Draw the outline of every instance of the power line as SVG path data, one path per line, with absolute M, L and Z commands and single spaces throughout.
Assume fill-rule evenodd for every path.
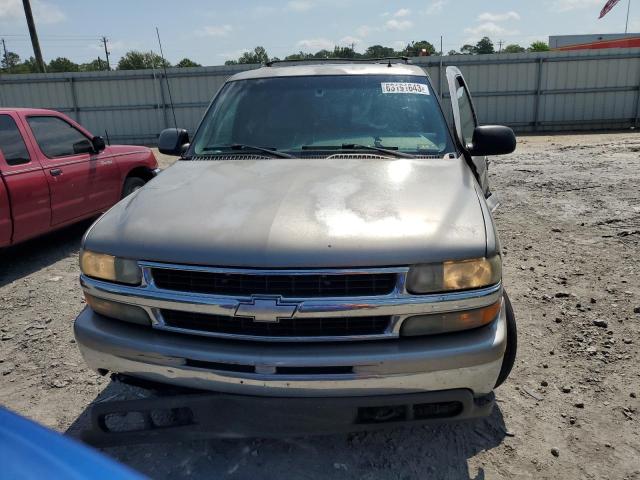
M 62 35 L 48 34 L 38 38 L 46 38 L 50 39 L 54 38 L 74 40 L 85 40 L 100 39 L 101 37 L 93 35 Z M 13 37 L 30 38 L 30 35 L 26 34 L 4 34 L 3 37 Z

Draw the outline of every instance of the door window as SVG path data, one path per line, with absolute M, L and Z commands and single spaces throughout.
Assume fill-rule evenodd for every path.
M 49 158 L 55 158 L 69 156 L 77 154 L 76 149 L 79 145 L 83 145 L 89 142 L 88 138 L 72 126 L 60 118 L 51 116 L 29 116 L 27 120 L 38 144 L 43 153 Z
M 460 120 L 461 134 L 465 145 L 468 145 L 472 143 L 473 132 L 476 126 L 476 120 L 469 94 L 461 77 L 456 77 L 456 94 L 458 101 Z
M 8 115 L 0 115 L 0 148 L 8 165 L 18 165 L 27 163 L 31 160 L 22 136 L 13 118 Z

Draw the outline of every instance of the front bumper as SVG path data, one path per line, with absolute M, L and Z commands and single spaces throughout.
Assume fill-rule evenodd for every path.
M 115 372 L 150 381 L 191 388 L 234 394 L 274 397 L 344 397 L 419 393 L 459 389 L 470 390 L 475 398 L 492 392 L 499 373 L 506 345 L 506 321 L 504 304 L 498 318 L 487 326 L 469 331 L 434 336 L 362 342 L 307 343 L 265 343 L 223 340 L 155 330 L 103 317 L 86 308 L 76 320 L 74 327 L 75 337 L 87 364 L 94 369 Z
M 262 397 L 213 393 L 191 393 L 95 403 L 90 408 L 91 428 L 82 432 L 83 441 L 99 447 L 116 446 L 140 443 L 185 441 L 212 438 L 244 438 L 249 437 L 274 438 L 330 434 L 442 421 L 465 420 L 489 415 L 494 405 L 494 395 L 476 397 L 468 390 L 457 389 L 444 391 L 381 396 L 320 398 L 314 397 Z M 137 424 L 122 424 L 121 417 L 134 412 L 146 420 Z M 114 425 L 111 421 L 114 417 L 121 420 Z

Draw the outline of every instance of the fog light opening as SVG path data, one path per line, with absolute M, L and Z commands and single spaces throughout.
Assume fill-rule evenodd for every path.
M 365 424 L 394 422 L 407 420 L 407 407 L 403 405 L 397 406 L 364 407 L 358 409 L 358 423 Z
M 449 402 L 429 403 L 421 404 L 417 404 L 413 406 L 414 419 L 418 420 L 425 419 L 452 418 L 463 412 L 463 406 L 461 402 L 455 401 Z

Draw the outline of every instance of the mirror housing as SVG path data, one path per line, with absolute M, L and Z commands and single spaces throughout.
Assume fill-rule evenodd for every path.
M 73 150 L 74 154 L 94 153 L 94 149 L 93 145 L 91 141 L 87 139 L 83 139 L 73 144 Z
M 511 153 L 516 149 L 516 138 L 512 129 L 506 126 L 492 125 L 477 126 L 473 131 L 472 142 L 468 149 L 471 156 L 484 156 L 499 155 Z
M 92 145 L 95 153 L 98 153 L 106 148 L 105 142 L 103 138 L 99 136 L 94 136 L 91 140 Z
M 187 132 L 185 129 L 171 128 L 161 131 L 158 141 L 158 148 L 160 153 L 176 156 L 181 155 L 184 151 L 184 146 L 189 143 L 189 137 Z

